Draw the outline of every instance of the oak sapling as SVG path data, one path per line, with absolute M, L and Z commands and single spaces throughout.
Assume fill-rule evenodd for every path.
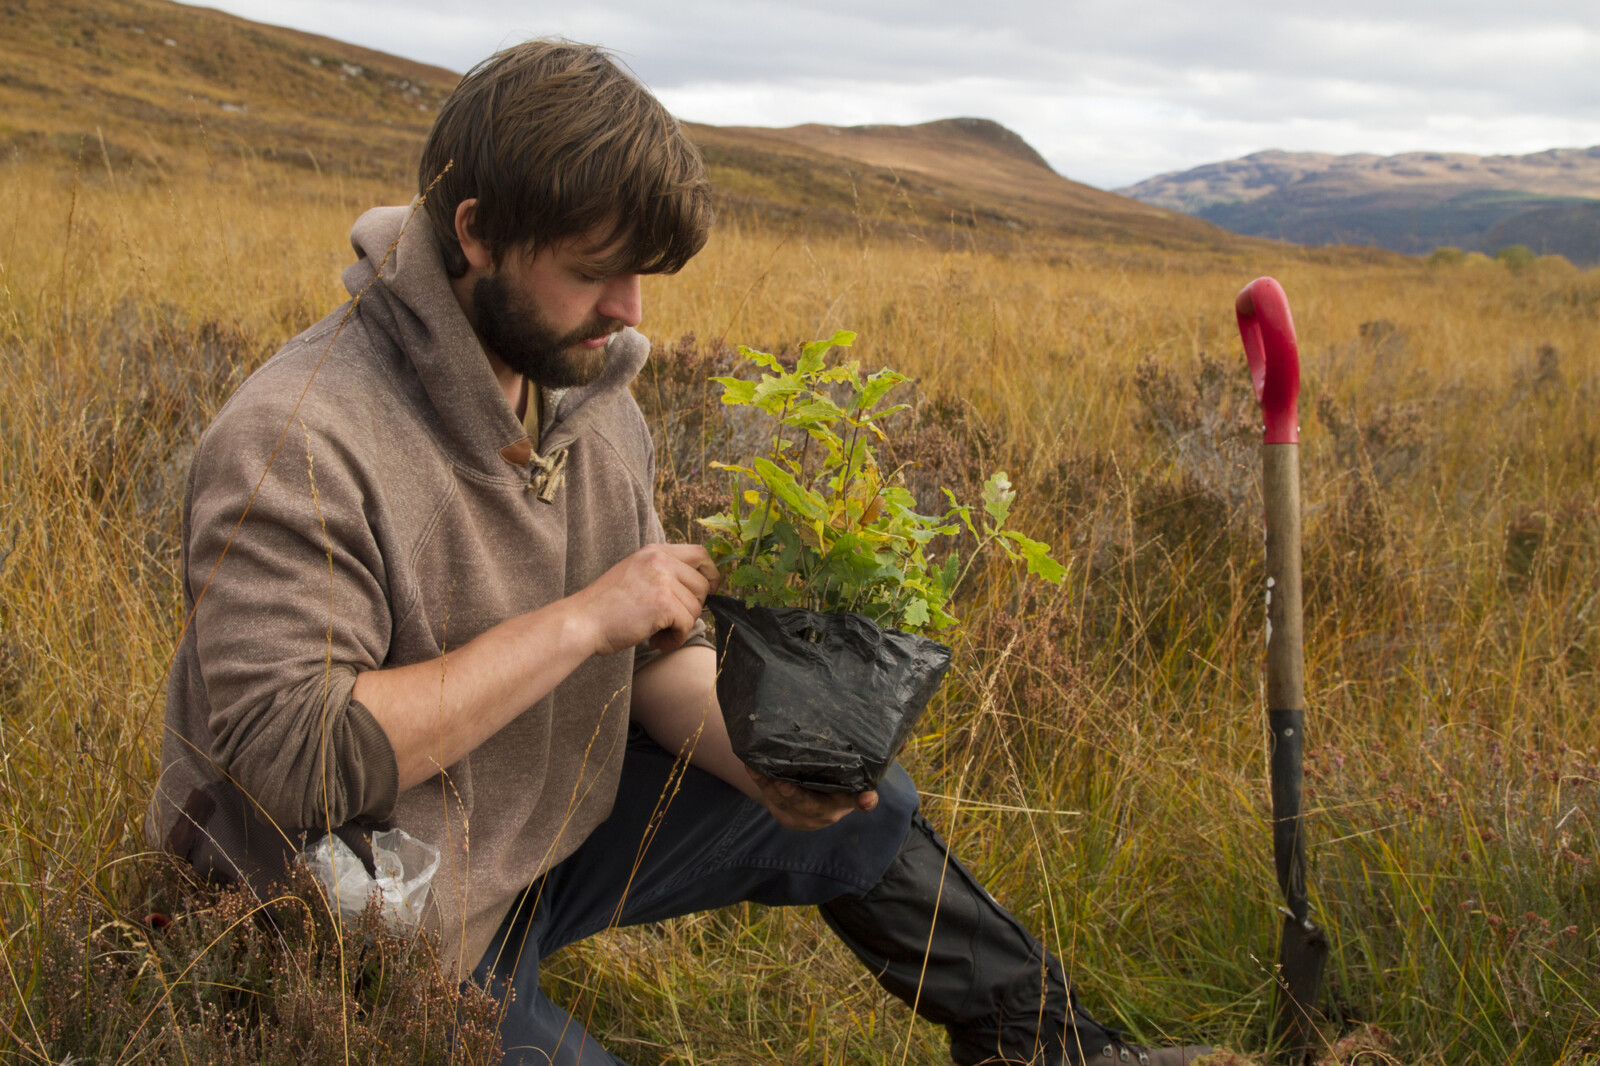
M 907 377 L 887 367 L 864 377 L 855 362 L 827 366 L 825 357 L 831 348 L 851 346 L 857 334 L 839 330 L 831 338 L 804 345 L 793 371 L 786 371 L 775 356 L 741 346 L 739 355 L 767 371 L 758 381 L 718 376 L 723 404 L 757 408 L 774 421 L 771 449 L 741 465 L 712 464 L 732 474 L 734 500 L 725 512 L 699 520 L 712 534 L 706 546 L 727 576 L 729 589 L 752 606 L 801 607 L 825 613 L 851 611 L 901 631 L 943 630 L 957 623 L 948 602 L 982 552 L 993 545 L 1043 579 L 1059 585 L 1067 569 L 1050 555 L 1049 546 L 1006 526 L 1016 493 L 1005 471 L 994 472 L 985 482 L 979 512 L 943 490 L 951 508 L 942 515 L 922 515 L 897 471 L 882 471 L 873 445 L 886 439 L 882 422 L 907 404 L 884 405 L 887 395 Z M 937 562 L 928 549 L 936 538 L 956 535 L 964 529 L 975 540 L 964 564 L 953 551 Z
M 739 354 L 765 371 L 758 380 L 719 376 L 723 404 L 755 408 L 773 421 L 769 451 L 742 464 L 712 464 L 729 473 L 733 498 L 727 511 L 699 520 L 710 532 L 706 547 L 726 576 L 730 597 L 712 597 L 708 604 L 718 624 L 718 693 L 735 751 L 756 771 L 816 788 L 857 791 L 873 787 L 885 772 L 948 669 L 951 649 L 921 634 L 956 626 L 950 600 L 984 550 L 992 546 L 1048 582 L 1060 584 L 1067 572 L 1044 545 L 1006 525 L 1016 494 L 1003 470 L 986 479 L 978 511 L 943 490 L 951 507 L 941 515 L 921 515 L 899 472 L 880 468 L 874 445 L 885 440 L 884 421 L 907 405 L 885 405 L 889 393 L 907 377 L 888 368 L 863 376 L 856 362 L 827 365 L 828 351 L 853 344 L 856 334 L 841 330 L 828 339 L 804 345 L 792 371 L 771 354 L 741 346 Z M 930 549 L 936 540 L 967 532 L 974 542 L 964 561 L 953 549 L 940 561 Z

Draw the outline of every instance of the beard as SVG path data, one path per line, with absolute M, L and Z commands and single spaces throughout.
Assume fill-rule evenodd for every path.
M 507 366 L 540 387 L 554 390 L 591 384 L 604 370 L 608 347 L 589 349 L 578 347 L 587 339 L 616 332 L 623 323 L 602 316 L 562 336 L 549 326 L 535 308 L 515 302 L 505 278 L 498 273 L 477 279 L 472 290 L 476 331 L 486 347 Z

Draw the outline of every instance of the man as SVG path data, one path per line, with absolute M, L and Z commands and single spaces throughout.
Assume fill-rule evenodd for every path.
M 361 845 L 361 829 L 393 824 L 442 851 L 425 919 L 442 940 L 442 964 L 503 996 L 506 1062 L 616 1063 L 537 987 L 539 958 L 599 929 L 738 902 L 821 905 L 827 922 L 885 986 L 949 1029 L 956 1062 L 1189 1061 L 1198 1049 L 1134 1050 L 1076 1009 L 1060 965 L 947 854 L 898 766 L 875 792 L 845 797 L 754 777 L 732 754 L 715 700 L 713 655 L 700 626 L 701 605 L 719 577 L 701 548 L 665 544 L 652 502 L 652 443 L 627 386 L 645 359 L 639 275 L 677 270 L 703 246 L 710 224 L 709 190 L 696 150 L 659 103 L 596 48 L 539 40 L 501 52 L 470 72 L 441 110 L 420 162 L 422 207 L 370 210 L 351 233 L 358 261 L 344 273 L 353 301 L 291 342 L 238 390 L 202 439 L 193 461 L 184 516 L 183 576 L 191 619 L 170 676 L 162 777 L 151 807 L 151 838 L 214 877 L 264 885 L 308 839 L 330 831 Z

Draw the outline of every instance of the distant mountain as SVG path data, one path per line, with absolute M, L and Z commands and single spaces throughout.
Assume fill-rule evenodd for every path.
M 1600 148 L 1556 149 L 1519 157 L 1417 152 L 1390 156 L 1263 151 L 1243 158 L 1165 174 L 1117 191 L 1121 194 L 1203 218 L 1241 234 L 1276 238 L 1304 244 L 1367 244 L 1415 254 L 1446 245 L 1491 253 L 1507 245 L 1522 244 L 1541 254 L 1560 254 L 1583 266 L 1600 262 Z
M 1009 241 L 1062 237 L 1169 248 L 1218 249 L 1245 245 L 1229 232 L 1179 212 L 1142 203 L 1061 177 L 1020 135 L 986 118 L 953 118 L 909 126 L 871 125 L 844 127 L 810 124 L 783 129 L 687 125 L 702 151 L 713 180 L 728 199 L 781 219 L 805 217 L 816 225 L 853 228 L 864 222 L 927 239 L 966 240 L 968 236 Z

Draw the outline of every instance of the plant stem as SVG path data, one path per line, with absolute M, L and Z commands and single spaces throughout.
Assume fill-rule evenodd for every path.
M 806 486 L 805 473 L 805 469 L 809 448 L 812 441 L 812 435 L 807 431 L 802 447 L 799 463 L 799 483 Z
M 953 600 L 956 592 L 964 582 L 968 573 L 987 545 L 997 539 L 997 534 L 992 534 L 979 540 L 972 552 L 958 573 L 957 578 L 948 591 L 948 598 Z
M 844 467 L 841 472 L 837 493 L 848 501 L 848 486 L 853 484 L 855 477 L 853 470 L 855 460 L 856 444 L 860 434 L 862 424 L 854 421 L 849 443 L 846 453 L 846 459 Z
M 764 537 L 766 525 L 771 516 L 775 495 L 768 486 L 767 491 L 767 508 L 758 531 L 757 537 L 752 541 L 749 561 L 753 563 L 758 553 L 761 542 Z M 779 444 L 782 440 L 783 420 L 786 416 L 791 403 L 791 399 L 786 399 L 778 417 L 778 423 L 771 452 L 775 458 L 779 456 Z

